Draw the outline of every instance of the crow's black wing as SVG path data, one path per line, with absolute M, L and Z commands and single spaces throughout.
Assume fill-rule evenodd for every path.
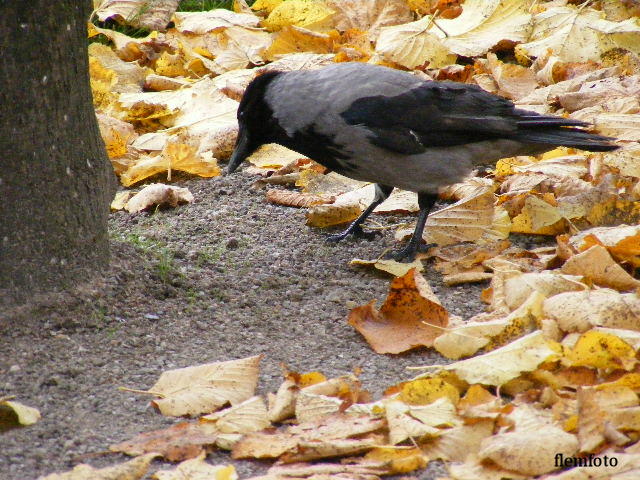
M 426 82 L 397 96 L 371 96 L 358 98 L 341 115 L 348 124 L 365 126 L 371 133 L 370 140 L 377 146 L 403 154 L 416 154 L 424 152 L 427 148 L 455 146 L 495 139 L 510 139 L 530 143 L 573 146 L 593 150 L 610 150 L 615 148 L 608 138 L 590 134 L 574 127 L 586 127 L 588 123 L 557 117 L 540 115 L 533 112 L 517 109 L 513 103 L 506 99 L 486 92 L 477 86 L 447 82 Z

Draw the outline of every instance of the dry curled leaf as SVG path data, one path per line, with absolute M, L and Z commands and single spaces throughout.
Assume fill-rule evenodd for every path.
M 166 206 L 175 207 L 180 204 L 193 202 L 194 198 L 190 191 L 186 188 L 172 186 L 161 184 L 152 184 L 145 187 L 139 192 L 129 199 L 124 207 L 124 209 L 131 213 L 135 213 L 157 206 Z
M 374 305 L 374 301 L 366 305 L 357 307 L 350 312 L 348 322 L 358 330 L 377 353 L 398 353 L 421 346 L 431 346 L 435 337 L 439 335 L 448 322 L 448 312 L 440 303 L 425 280 L 416 270 L 412 269 L 404 276 L 395 278 L 391 283 L 390 292 L 382 307 L 378 310 Z
M 287 206 L 302 208 L 305 208 L 317 205 L 330 204 L 335 201 L 335 197 L 330 196 L 306 193 L 301 192 L 277 189 L 271 189 L 266 192 L 266 200 L 271 203 Z
M 182 422 L 168 428 L 141 433 L 130 440 L 109 446 L 109 450 L 113 452 L 119 452 L 134 456 L 155 452 L 161 455 L 169 461 L 175 462 L 197 457 L 209 446 L 214 445 L 217 439 L 217 432 L 210 426 L 192 422 Z

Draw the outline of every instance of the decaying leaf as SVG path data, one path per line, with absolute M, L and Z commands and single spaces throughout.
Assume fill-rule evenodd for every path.
M 607 287 L 623 291 L 628 290 L 632 290 L 640 287 L 640 281 L 634 278 L 617 263 L 614 260 L 604 246 L 598 245 L 594 245 L 586 250 L 571 257 L 562 267 L 562 272 L 566 274 L 583 276 L 601 287 Z
M 179 0 L 160 0 L 153 2 L 151 6 L 147 0 L 104 0 L 95 12 L 99 20 L 104 21 L 108 19 L 113 19 L 119 22 L 138 27 L 147 28 L 151 30 L 163 30 L 168 24 L 171 17 L 178 7 Z
M 288 0 L 275 6 L 263 23 L 265 27 L 272 31 L 277 31 L 284 27 L 293 25 L 317 31 L 325 31 L 330 29 L 332 25 L 332 17 L 334 12 L 324 2 L 313 0 Z
M 127 441 L 109 446 L 109 451 L 120 452 L 133 456 L 137 456 L 155 452 L 170 461 L 175 462 L 198 457 L 207 447 L 215 444 L 218 436 L 216 430 L 209 425 L 191 422 L 181 422 L 168 428 L 142 433 Z
M 149 393 L 161 397 L 152 402 L 160 411 L 163 415 L 172 416 L 195 415 L 212 412 L 228 403 L 235 405 L 253 396 L 257 383 L 260 355 L 243 359 L 212 363 L 167 371 L 162 374 L 154 386 L 150 388 Z
M 267 415 L 267 409 L 262 397 L 255 396 L 238 404 L 217 412 L 201 417 L 201 421 L 214 426 L 216 431 L 227 434 L 230 433 L 239 433 L 243 434 L 261 430 L 271 426 L 270 422 Z
M 631 370 L 637 363 L 635 356 L 635 349 L 623 340 L 614 335 L 600 331 L 591 330 L 582 334 L 572 349 L 565 354 L 566 361 L 572 366 L 584 366 L 602 369 L 618 369 Z
M 628 293 L 622 294 L 616 291 L 608 289 L 595 290 L 568 292 L 558 294 L 546 299 L 543 305 L 544 316 L 556 320 L 561 330 L 568 332 L 584 332 L 594 326 L 601 326 L 611 328 L 620 328 L 638 331 L 640 324 L 640 300 L 636 294 Z
M 479 458 L 490 459 L 504 469 L 528 475 L 538 475 L 552 471 L 556 469 L 555 456 L 559 453 L 565 457 L 572 456 L 578 451 L 579 445 L 577 436 L 566 433 L 560 426 L 540 424 L 529 428 L 515 429 L 515 431 L 496 434 L 483 440 Z
M 493 229 L 494 217 L 494 195 L 490 192 L 486 192 L 474 197 L 467 197 L 452 205 L 435 212 L 428 217 L 423 237 L 427 243 L 435 243 L 442 246 L 468 241 L 476 241 L 484 237 L 491 241 L 501 238 L 506 238 L 508 232 L 498 232 Z M 401 229 L 396 232 L 395 239 L 400 240 L 414 232 L 412 229 Z
M 391 274 L 396 277 L 404 276 L 412 269 L 416 269 L 416 271 L 421 272 L 425 269 L 421 260 L 417 259 L 410 263 L 403 263 L 390 259 L 366 260 L 356 258 L 350 261 L 350 265 L 372 266 L 377 269 Z
M 400 0 L 326 0 L 326 2 L 334 12 L 333 21 L 336 28 L 341 31 L 347 31 L 353 29 L 367 32 L 369 39 L 373 41 L 377 38 L 380 33 L 381 28 L 388 26 L 401 24 L 409 21 L 413 18 L 407 2 Z
M 446 327 L 448 320 L 448 313 L 435 296 L 425 279 L 414 269 L 402 277 L 397 277 L 392 281 L 389 294 L 380 310 L 376 309 L 373 301 L 366 305 L 357 307 L 350 312 L 348 322 L 358 330 L 377 353 L 398 353 L 421 346 L 431 346 L 434 338 L 440 334 L 442 327 Z
M 384 443 L 383 437 L 373 434 L 384 426 L 385 420 L 364 415 L 351 415 L 337 414 L 319 420 L 289 427 L 280 431 L 272 432 L 268 431 L 248 434 L 234 446 L 232 453 L 233 458 L 275 458 L 289 453 L 288 462 L 305 461 L 317 458 L 348 455 L 367 450 Z
M 441 459 L 447 461 L 462 462 L 470 455 L 476 454 L 480 450 L 482 441 L 493 434 L 494 421 L 490 419 L 485 419 L 468 425 L 457 426 L 443 431 L 439 436 L 422 445 L 422 450 L 430 459 Z
M 135 458 L 124 463 L 109 467 L 98 469 L 86 464 L 80 464 L 75 466 L 72 470 L 62 473 L 54 473 L 40 478 L 40 480 L 85 480 L 89 479 L 96 480 L 112 480 L 116 479 L 131 480 L 137 480 L 144 477 L 152 460 L 158 456 L 156 453 L 150 453 Z
M 199 457 L 183 461 L 172 470 L 160 470 L 154 473 L 152 477 L 156 480 L 204 480 L 208 479 L 223 480 L 237 480 L 238 476 L 233 465 L 211 465 L 205 461 L 205 452 L 198 456 Z
M 136 213 L 151 207 L 160 206 L 167 206 L 175 207 L 183 203 L 190 203 L 194 201 L 194 197 L 187 188 L 178 187 L 161 184 L 152 184 L 146 186 L 139 192 L 129 199 L 124 207 L 129 213 Z
M 295 191 L 276 189 L 271 189 L 266 192 L 265 198 L 268 202 L 276 204 L 301 208 L 309 207 L 317 205 L 329 204 L 335 201 L 335 197 L 318 195 Z
M 603 245 L 612 255 L 616 259 L 629 262 L 635 266 L 640 266 L 640 226 L 634 225 L 621 225 L 614 227 L 598 227 L 583 231 L 576 235 L 572 236 L 569 243 L 578 251 L 584 251 L 594 245 Z
M 438 368 L 453 372 L 461 379 L 472 384 L 477 383 L 487 385 L 501 385 L 527 371 L 532 371 L 541 363 L 557 354 L 552 345 L 540 331 L 535 331 L 505 346 L 482 355 L 443 366 L 439 366 Z
M 0 398 L 0 433 L 12 429 L 31 425 L 37 422 L 41 416 L 39 411 L 35 408 L 26 406 L 19 402 Z

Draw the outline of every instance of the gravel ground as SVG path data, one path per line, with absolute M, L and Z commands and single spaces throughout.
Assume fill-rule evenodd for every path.
M 412 376 L 405 367 L 443 362 L 437 354 L 423 349 L 400 355 L 377 355 L 346 322 L 349 309 L 375 299 L 384 300 L 391 278 L 373 271 L 347 265 L 353 257 L 375 259 L 385 248 L 394 244 L 391 230 L 372 240 L 348 240 L 338 245 L 324 243 L 325 232 L 304 226 L 304 211 L 265 203 L 263 192 L 248 190 L 253 178 L 245 173 L 208 180 L 188 179 L 177 183 L 191 189 L 197 202 L 176 209 L 136 215 L 119 212 L 111 215 L 112 267 L 101 280 L 0 319 L 0 395 L 16 395 L 17 400 L 40 409 L 43 418 L 35 426 L 3 433 L 0 454 L 0 479 L 23 480 L 68 469 L 80 461 L 101 467 L 127 459 L 119 455 L 92 455 L 138 433 L 176 423 L 152 411 L 147 398 L 117 390 L 118 386 L 148 389 L 163 370 L 263 353 L 259 392 L 275 391 L 282 379 L 281 362 L 297 372 L 319 370 L 331 377 L 361 367 L 363 386 L 377 396 L 387 387 Z M 467 318 L 483 309 L 478 297 L 482 286 L 443 287 L 438 273 L 427 270 L 426 275 L 440 299 L 450 312 Z M 264 472 L 270 463 L 245 461 L 234 462 L 242 478 Z M 422 472 L 420 478 L 434 478 L 443 471 L 437 464 Z M 228 454 L 221 452 L 208 456 L 211 462 L 229 462 Z M 397 222 L 407 218 L 385 216 L 381 222 Z M 167 465 L 154 461 L 154 470 Z

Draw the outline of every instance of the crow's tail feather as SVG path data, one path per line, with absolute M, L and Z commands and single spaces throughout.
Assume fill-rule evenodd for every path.
M 577 127 L 586 127 L 590 124 L 581 121 L 563 118 L 531 115 L 521 117 L 518 122 L 518 131 L 516 135 L 516 139 L 523 142 L 537 144 L 550 144 L 576 148 L 589 151 L 600 152 L 616 150 L 620 146 L 613 144 L 614 138 L 590 133 Z

